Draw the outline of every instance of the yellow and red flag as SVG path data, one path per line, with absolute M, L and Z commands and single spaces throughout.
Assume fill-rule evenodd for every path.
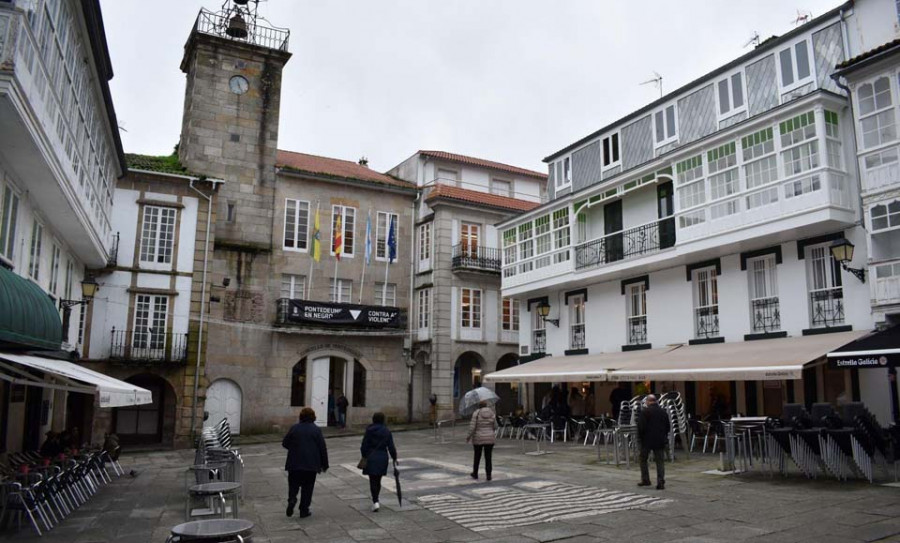
M 334 250 L 335 256 L 339 262 L 343 249 L 343 236 L 342 219 L 341 215 L 338 215 L 335 225 L 334 240 Z

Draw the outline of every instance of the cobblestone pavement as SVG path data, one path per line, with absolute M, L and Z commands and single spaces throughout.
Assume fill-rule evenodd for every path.
M 371 513 L 367 480 L 357 471 L 359 436 L 329 438 L 331 469 L 317 480 L 311 518 L 285 517 L 286 477 L 283 468 L 285 454 L 279 443 L 243 444 L 245 498 L 239 514 L 255 523 L 254 542 L 316 542 L 347 543 L 374 541 L 421 543 L 444 542 L 622 541 L 713 542 L 724 541 L 809 542 L 900 541 L 900 489 L 858 482 L 810 481 L 797 475 L 786 478 L 757 474 L 725 476 L 702 473 L 715 468 L 718 460 L 709 454 L 667 464 L 667 490 L 637 488 L 638 469 L 598 464 L 593 449 L 571 444 L 550 445 L 551 455 L 525 456 L 522 442 L 501 440 L 494 450 L 494 481 L 472 480 L 468 475 L 472 449 L 459 438 L 437 445 L 428 431 L 394 433 L 401 460 L 403 505 L 398 505 L 392 482 L 385 478 L 381 512 Z M 24 526 L 18 534 L 6 529 L 0 539 L 53 542 L 164 542 L 170 528 L 184 520 L 184 471 L 193 458 L 190 451 L 144 452 L 122 456 L 126 471 L 134 469 L 138 476 L 119 478 L 41 539 Z

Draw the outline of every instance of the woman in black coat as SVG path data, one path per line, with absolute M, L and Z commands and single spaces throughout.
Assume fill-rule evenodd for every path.
M 376 512 L 380 509 L 379 498 L 382 477 L 387 474 L 388 466 L 388 454 L 397 463 L 397 454 L 391 433 L 385 424 L 385 417 L 383 413 L 379 412 L 373 415 L 373 423 L 367 427 L 361 446 L 361 456 L 367 459 L 366 466 L 362 473 L 369 476 L 371 494 L 373 503 L 371 511 Z
M 283 445 L 288 451 L 285 468 L 288 473 L 288 502 L 286 513 L 288 517 L 292 516 L 298 493 L 300 491 L 300 501 L 299 514 L 301 518 L 310 516 L 310 504 L 317 474 L 326 472 L 329 468 L 327 452 L 324 437 L 319 427 L 314 424 L 316 417 L 313 409 L 305 407 L 301 411 L 299 417 L 299 423 L 294 425 L 283 439 Z

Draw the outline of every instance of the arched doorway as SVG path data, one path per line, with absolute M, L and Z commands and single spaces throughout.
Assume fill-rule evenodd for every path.
M 316 412 L 316 424 L 321 426 L 338 424 L 336 401 L 343 394 L 349 401 L 348 418 L 352 420 L 352 408 L 367 406 L 366 394 L 367 368 L 358 358 L 344 355 L 339 351 L 329 351 L 310 354 L 295 365 L 292 373 L 294 378 L 292 385 L 292 406 L 308 406 Z
M 223 418 L 227 418 L 231 433 L 236 434 L 240 433 L 242 402 L 242 392 L 240 386 L 235 382 L 229 379 L 218 379 L 213 382 L 207 390 L 205 406 L 205 410 L 209 415 L 203 426 L 212 426 L 219 423 Z
M 496 406 L 496 412 L 499 414 L 508 414 L 514 411 L 519 402 L 518 395 L 518 383 L 496 383 L 494 387 L 495 392 L 500 398 Z M 517 365 L 518 359 L 518 355 L 514 353 L 508 353 L 498 360 L 496 368 L 497 372 Z
M 176 414 L 176 395 L 174 389 L 167 380 L 160 376 L 151 374 L 140 374 L 127 379 L 126 382 L 136 385 L 151 391 L 153 403 L 134 406 L 115 408 L 113 412 L 113 432 L 118 435 L 122 445 L 149 444 L 157 444 L 170 445 L 174 444 L 174 433 Z
M 475 352 L 470 351 L 464 353 L 459 356 L 454 366 L 453 383 L 454 411 L 456 411 L 459 404 L 459 399 L 463 397 L 467 392 L 482 385 L 482 368 L 484 364 L 484 360 L 482 356 Z
M 307 358 L 304 357 L 292 367 L 291 390 L 291 407 L 301 407 L 306 406 L 307 390 L 306 392 L 307 382 Z

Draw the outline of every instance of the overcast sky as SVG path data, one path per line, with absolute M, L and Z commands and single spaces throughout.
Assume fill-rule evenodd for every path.
M 260 3 L 260 13 L 275 25 L 289 28 L 292 57 L 284 69 L 279 148 L 351 160 L 367 155 L 374 170 L 386 171 L 420 149 L 451 151 L 544 171 L 542 158 L 659 97 L 654 85 L 638 85 L 660 72 L 667 93 L 752 49 L 744 46 L 756 31 L 763 38 L 792 30 L 798 9 L 817 16 L 842 3 L 838 0 L 676 0 L 270 0 Z M 222 0 L 101 0 L 115 76 L 111 84 L 126 153 L 169 154 L 179 138 L 185 79 L 179 68 L 185 42 L 200 7 L 218 10 Z

